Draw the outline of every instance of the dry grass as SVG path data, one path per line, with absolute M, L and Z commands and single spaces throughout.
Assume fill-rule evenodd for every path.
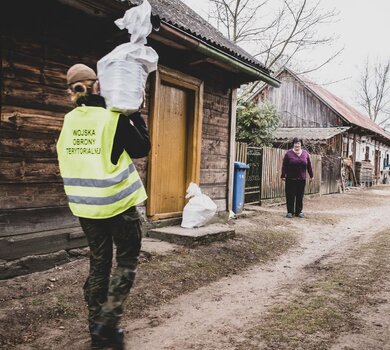
M 345 331 L 354 331 L 360 327 L 359 319 L 354 316 L 364 306 L 372 303 L 372 295 L 380 290 L 381 282 L 389 277 L 390 267 L 390 230 L 376 235 L 372 241 L 356 249 L 347 257 L 342 260 L 328 264 L 316 263 L 307 267 L 315 274 L 313 280 L 306 282 L 294 295 L 291 300 L 274 306 L 259 325 L 249 330 L 246 338 L 250 339 L 239 345 L 238 349 L 276 349 L 280 350 L 287 349 L 322 350 L 328 349 L 338 336 Z

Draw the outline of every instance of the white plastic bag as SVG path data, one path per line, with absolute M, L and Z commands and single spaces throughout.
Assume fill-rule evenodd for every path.
M 134 44 L 145 45 L 147 42 L 146 37 L 151 33 L 152 29 L 152 24 L 150 20 L 151 12 L 151 6 L 148 1 L 149 0 L 144 0 L 143 3 L 128 10 L 126 12 L 123 18 L 116 20 L 115 23 L 120 29 L 126 28 L 131 36 L 130 42 Z
M 148 1 L 144 0 L 142 4 L 126 11 L 124 17 L 115 21 L 116 25 L 121 29 L 126 28 L 131 35 L 131 41 L 118 46 L 108 54 L 98 61 L 97 66 L 97 72 L 101 90 L 101 95 L 105 98 L 106 102 L 107 108 L 126 114 L 130 114 L 138 110 L 141 105 L 143 100 L 146 81 L 149 73 L 157 69 L 158 55 L 153 48 L 146 46 L 146 38 L 150 33 L 152 29 L 152 25 L 150 19 L 151 11 L 151 7 Z
M 186 205 L 183 210 L 183 216 L 181 226 L 185 228 L 191 228 L 203 226 L 214 216 L 217 210 L 217 205 L 206 195 L 202 194 L 201 190 L 198 185 L 194 183 L 190 183 L 187 192 L 186 198 L 190 198 L 189 202 Z

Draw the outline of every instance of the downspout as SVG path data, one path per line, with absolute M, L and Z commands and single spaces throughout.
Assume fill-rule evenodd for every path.
M 254 78 L 254 80 L 259 80 L 263 81 L 276 88 L 280 87 L 281 82 L 280 81 L 253 67 L 244 63 L 240 62 L 235 58 L 227 53 L 224 52 L 194 38 L 189 34 L 167 23 L 161 23 L 160 29 L 170 34 L 181 41 L 185 45 L 193 49 L 198 52 L 215 59 L 228 65 Z

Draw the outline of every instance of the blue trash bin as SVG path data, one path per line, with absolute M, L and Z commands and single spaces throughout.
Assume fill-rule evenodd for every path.
M 245 175 L 246 171 L 250 166 L 246 164 L 241 162 L 234 162 L 234 173 L 233 196 L 233 207 L 232 209 L 235 214 L 241 213 L 243 209 L 244 204 L 245 184 Z

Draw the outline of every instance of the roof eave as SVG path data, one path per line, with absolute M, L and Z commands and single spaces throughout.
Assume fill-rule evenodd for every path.
M 281 82 L 259 67 L 249 63 L 239 57 L 234 56 L 224 51 L 220 48 L 211 45 L 198 37 L 191 34 L 163 19 L 161 19 L 161 32 L 168 32 L 172 35 L 176 36 L 186 46 L 206 56 L 221 62 L 250 77 L 248 81 L 255 81 L 260 80 L 276 88 L 280 87 Z

